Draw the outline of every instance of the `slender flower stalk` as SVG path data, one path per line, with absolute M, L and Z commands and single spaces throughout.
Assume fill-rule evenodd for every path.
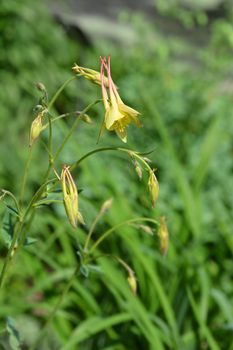
M 88 233 L 84 246 L 84 252 L 87 252 L 88 250 L 88 246 L 91 239 L 92 235 L 94 232 L 96 226 L 99 221 L 106 212 L 111 208 L 112 204 L 112 198 L 106 200 L 103 204 L 101 208 L 93 222 Z
M 117 224 L 106 231 L 104 232 L 92 246 L 89 252 L 89 253 L 93 253 L 96 248 L 98 247 L 101 242 L 107 238 L 107 237 L 118 229 L 124 226 L 131 225 L 137 222 L 149 222 L 159 226 L 158 220 L 157 222 L 156 220 L 149 218 L 142 217 L 138 218 L 127 220 L 118 224 Z
M 74 163 L 72 164 L 71 169 L 72 170 L 76 168 L 76 167 L 80 165 L 80 163 L 88 157 L 96 153 L 106 151 L 118 151 L 126 153 L 133 159 L 134 165 L 135 163 L 136 158 L 144 165 L 145 169 L 149 172 L 148 185 L 149 192 L 152 205 L 154 207 L 157 201 L 159 193 L 159 184 L 157 179 L 154 173 L 154 170 L 152 170 L 148 163 L 150 160 L 144 157 L 139 153 L 135 151 L 130 150 L 126 148 L 114 147 L 106 147 L 102 148 L 99 148 L 91 151 L 87 153 L 82 157 Z M 139 164 L 138 161 L 136 165 L 137 165 L 138 169 L 135 169 L 140 179 L 142 176 L 142 169 Z

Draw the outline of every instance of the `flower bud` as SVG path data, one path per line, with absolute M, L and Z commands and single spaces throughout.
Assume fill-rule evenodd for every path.
M 129 284 L 131 290 L 134 295 L 136 295 L 137 289 L 137 282 L 135 277 L 133 273 L 131 272 L 128 277 L 127 280 Z
M 159 185 L 156 176 L 155 177 L 154 171 L 150 170 L 149 178 L 148 183 L 149 191 L 151 199 L 152 205 L 154 208 L 158 197 L 159 191 Z
M 160 224 L 158 232 L 158 236 L 160 241 L 160 250 L 163 255 L 166 255 L 168 250 L 169 240 L 169 236 L 168 229 L 166 223 L 165 217 L 164 216 L 160 218 Z
M 139 163 L 135 160 L 134 161 L 135 170 L 140 180 L 142 179 L 142 169 Z
M 36 82 L 36 87 L 38 90 L 43 92 L 47 90 L 46 89 L 43 83 L 39 82 L 37 84 Z
M 63 200 L 66 213 L 72 227 L 76 228 L 77 226 L 78 221 L 80 221 L 84 225 L 84 221 L 82 216 L 78 209 L 78 192 L 76 186 L 69 170 L 69 166 L 64 165 L 62 171 L 61 176 L 61 180 L 63 195 Z
M 35 141 L 36 141 L 40 134 L 43 128 L 42 121 L 43 116 L 43 112 L 39 112 L 37 116 L 33 121 L 31 125 L 30 135 L 29 146 L 31 147 Z
M 147 163 L 151 163 L 152 162 L 151 159 L 150 159 L 146 157 L 142 157 L 142 159 L 146 161 Z
M 100 210 L 101 214 L 103 214 L 111 208 L 113 200 L 111 197 L 110 199 L 106 200 L 103 204 Z
M 72 68 L 73 72 L 80 75 L 94 83 L 94 84 L 101 85 L 101 77 L 100 72 L 96 71 L 92 69 L 82 67 L 75 64 Z M 104 80 L 107 87 L 108 87 L 108 78 L 104 77 Z
M 93 124 L 93 120 L 90 118 L 91 117 L 86 114 L 84 114 L 80 116 L 80 119 L 86 123 L 89 124 Z
M 139 227 L 142 231 L 150 235 L 153 235 L 154 234 L 152 228 L 146 225 L 140 224 Z

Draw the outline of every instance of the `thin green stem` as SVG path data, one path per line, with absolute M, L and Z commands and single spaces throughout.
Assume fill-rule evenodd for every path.
M 24 220 L 30 211 L 31 207 L 33 207 L 33 204 L 40 198 L 43 193 L 44 189 L 48 184 L 57 180 L 58 179 L 54 178 L 49 180 L 48 180 L 43 183 L 36 192 L 33 196 L 30 202 L 29 203 L 28 207 L 27 207 L 23 217 Z
M 135 152 L 132 153 L 134 157 L 138 158 L 146 167 L 150 172 L 151 170 L 151 169 L 147 162 L 142 158 L 144 157 L 142 157 L 138 154 Z
M 33 204 L 33 207 L 36 207 L 42 205 L 54 203 L 63 203 L 63 200 L 55 199 L 52 200 L 52 199 L 48 200 L 44 200 L 38 201 L 38 202 Z
M 49 160 L 51 156 L 52 158 L 52 155 L 50 153 L 49 147 L 47 146 L 45 142 L 41 139 L 40 140 L 41 144 L 42 144 L 46 151 L 49 157 Z
M 79 114 L 79 118 L 77 118 L 72 127 L 64 139 L 62 143 L 59 147 L 54 156 L 54 161 L 55 161 L 63 149 L 65 145 L 73 133 L 76 128 L 79 121 L 80 121 L 80 117 L 81 117 L 91 108 L 96 104 L 102 101 L 103 100 L 99 99 L 90 104 Z
M 24 230 L 22 230 L 22 233 L 19 238 L 18 245 L 18 249 L 19 251 L 24 244 L 26 239 L 27 233 L 28 233 L 33 220 L 35 215 L 35 207 L 34 209 L 33 207 L 34 211 L 33 209 L 30 213 L 31 214 L 28 220 L 24 226 Z
M 77 167 L 81 162 L 90 156 L 96 153 L 106 151 L 107 151 L 111 150 L 116 151 L 120 149 L 117 147 L 103 147 L 105 148 L 101 148 L 95 149 L 87 153 L 79 159 L 79 160 L 72 164 L 72 166 L 70 168 L 71 171 Z
M 53 164 L 53 160 L 52 151 L 53 151 L 52 146 L 52 134 L 53 136 L 52 129 L 52 124 L 51 120 L 50 115 L 48 115 L 49 125 L 49 164 Z
M 23 177 L 21 186 L 20 195 L 19 204 L 21 204 L 23 200 L 25 189 L 26 182 L 27 180 L 29 169 L 32 157 L 32 147 L 30 147 L 29 150 L 28 156 L 25 167 Z
M 159 226 L 159 222 L 156 221 L 156 220 L 148 218 L 141 217 L 139 218 L 131 219 L 120 223 L 109 229 L 102 234 L 99 239 L 95 242 L 91 248 L 89 253 L 93 253 L 94 250 L 98 247 L 101 242 L 105 239 L 112 233 L 118 229 L 123 226 L 132 224 L 132 223 L 140 221 L 145 222 L 151 222 Z
M 67 283 L 63 291 L 60 295 L 54 307 L 48 317 L 35 342 L 30 346 L 29 350 L 32 350 L 36 348 L 42 338 L 45 334 L 48 327 L 59 309 L 62 303 L 70 289 L 76 276 L 79 272 L 80 268 L 80 264 L 78 264 L 70 278 Z
M 105 151 L 118 151 L 126 153 L 129 155 L 132 155 L 139 159 L 144 163 L 148 170 L 151 170 L 150 167 L 144 159 L 136 152 L 129 149 L 117 147 L 104 147 L 102 148 L 98 148 L 91 151 L 87 153 L 74 163 L 72 165 L 70 169 L 72 170 L 78 166 L 81 162 L 93 154 Z
M 134 275 L 134 272 L 132 268 L 122 259 L 117 256 L 109 254 L 102 254 L 100 255 L 89 260 L 89 261 L 93 260 L 93 261 L 97 260 L 101 258 L 109 258 L 113 259 L 122 265 L 127 272 L 132 275 L 133 273 Z
M 78 116 L 83 112 L 79 111 L 72 111 L 74 112 L 70 112 L 59 115 L 57 117 L 53 117 L 51 120 L 50 118 L 51 122 L 52 123 L 53 123 L 57 121 L 58 120 L 65 118 L 69 116 Z M 48 122 L 47 125 L 46 123 L 43 127 L 43 130 L 47 128 L 49 124 Z
M 76 79 L 76 76 L 72 76 L 72 77 L 66 80 L 57 91 L 54 95 L 50 101 L 48 105 L 48 110 L 50 110 L 54 104 L 56 100 L 61 93 L 67 85 L 71 82 Z
M 10 261 L 12 256 L 13 250 L 14 250 L 20 235 L 21 231 L 22 231 L 23 223 L 18 221 L 15 226 L 14 230 L 13 239 L 12 239 L 10 247 L 7 253 L 7 255 L 4 261 L 4 265 L 3 265 L 0 277 L 0 288 L 2 287 L 5 277 L 7 271 L 9 266 Z
M 96 225 L 104 213 L 100 211 L 97 215 L 92 224 L 88 233 L 84 246 L 84 251 L 85 253 L 88 249 L 89 242 L 91 238 L 93 233 L 96 226 Z
M 10 191 L 3 189 L 0 190 L 3 194 L 3 196 L 7 195 L 11 197 L 13 200 L 15 204 L 17 210 L 19 214 L 19 217 L 21 217 L 21 212 L 18 201 L 17 200 L 13 193 L 10 192 Z

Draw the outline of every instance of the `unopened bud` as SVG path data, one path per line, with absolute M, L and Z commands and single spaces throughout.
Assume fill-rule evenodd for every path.
M 134 161 L 135 170 L 140 180 L 142 179 L 142 169 L 139 163 L 135 160 Z
M 80 116 L 80 119 L 86 123 L 89 124 L 93 124 L 93 120 L 90 118 L 91 117 L 86 114 L 84 114 Z
M 111 208 L 113 200 L 111 197 L 110 199 L 106 200 L 103 204 L 101 208 L 100 212 L 103 214 Z
M 43 83 L 39 82 L 37 84 L 36 82 L 36 87 L 38 90 L 43 92 L 47 90 L 46 89 Z
M 153 235 L 153 230 L 151 229 L 152 228 L 146 225 L 139 225 L 139 228 L 145 232 L 146 233 L 150 235 Z
M 78 192 L 75 183 L 69 170 L 69 166 L 64 165 L 62 171 L 61 176 L 61 180 L 63 195 L 63 200 L 66 213 L 72 227 L 76 228 L 77 226 L 78 221 L 80 221 L 84 225 L 84 221 L 82 216 L 78 209 Z
M 163 255 L 166 255 L 168 250 L 169 240 L 169 235 L 165 217 L 164 216 L 160 218 L 160 224 L 158 232 L 158 236 L 160 241 L 160 250 Z
M 158 197 L 159 191 L 159 185 L 156 176 L 155 177 L 154 171 L 150 170 L 149 178 L 148 183 L 149 191 L 152 204 L 153 208 L 155 205 Z
M 151 159 L 147 158 L 148 157 L 143 157 L 143 158 L 147 163 L 151 163 L 152 162 Z
M 43 117 L 43 112 L 39 112 L 39 113 L 35 119 L 33 121 L 31 125 L 30 135 L 29 146 L 31 147 L 35 141 L 36 141 L 40 134 L 43 129 L 43 125 L 42 121 Z
M 137 291 L 137 282 L 135 277 L 133 273 L 134 272 L 131 272 L 128 277 L 127 280 L 129 284 L 131 290 L 134 295 L 136 295 Z
M 80 75 L 94 83 L 98 85 L 101 85 L 101 79 L 100 72 L 96 71 L 92 69 L 82 67 L 75 64 L 72 68 L 73 72 Z M 106 87 L 108 87 L 108 78 L 104 77 L 104 82 Z

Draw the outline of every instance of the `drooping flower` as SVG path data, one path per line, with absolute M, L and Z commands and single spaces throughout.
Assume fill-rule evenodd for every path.
M 126 105 L 121 99 L 114 83 L 111 76 L 110 63 L 110 55 L 108 58 L 108 62 L 106 62 L 106 58 L 101 58 L 101 70 L 100 74 L 101 76 L 101 80 L 102 94 L 104 103 L 105 111 L 105 115 L 104 124 L 106 128 L 111 131 L 114 130 L 123 142 L 127 142 L 126 126 L 132 122 L 138 127 L 142 126 L 138 118 L 139 112 L 132 108 Z M 106 70 L 108 79 L 109 85 L 108 87 L 105 83 L 104 74 L 104 70 Z M 107 93 L 107 88 L 109 89 Z
M 78 209 L 78 192 L 76 186 L 69 169 L 69 166 L 64 165 L 62 169 L 61 177 L 61 181 L 63 194 L 63 199 L 64 205 L 67 215 L 68 218 L 72 227 L 76 228 L 77 226 L 78 221 L 80 221 L 82 225 L 83 223 L 84 225 L 84 221 L 82 216 Z

